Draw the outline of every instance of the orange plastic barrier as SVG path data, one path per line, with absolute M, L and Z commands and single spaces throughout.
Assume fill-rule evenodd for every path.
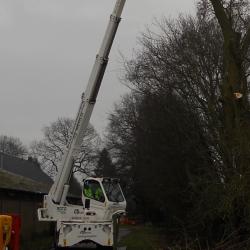
M 12 227 L 12 217 L 7 215 L 0 215 L 0 250 L 5 250 L 8 245 L 9 245 L 11 237 Z
M 127 218 L 129 217 L 123 216 L 122 216 L 120 220 L 120 224 L 127 225 L 136 225 L 136 223 L 137 225 L 136 220 L 132 219 Z

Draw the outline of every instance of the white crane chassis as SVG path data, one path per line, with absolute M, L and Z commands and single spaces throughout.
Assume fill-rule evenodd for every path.
M 56 179 L 49 192 L 49 194 L 44 196 L 43 208 L 38 208 L 38 217 L 40 221 L 52 221 L 57 223 L 57 239 L 56 245 L 59 247 L 80 247 L 85 242 L 90 241 L 98 244 L 102 246 L 108 246 L 112 247 L 114 242 L 113 233 L 113 221 L 115 215 L 124 213 L 126 208 L 126 201 L 118 184 L 114 184 L 119 195 L 119 201 L 112 200 L 106 191 L 103 182 L 112 183 L 112 180 L 100 178 L 89 178 L 87 179 L 97 183 L 103 192 L 104 198 L 103 202 L 88 197 L 82 196 L 83 206 L 78 206 L 69 204 L 66 199 L 69 188 L 68 184 L 71 176 L 75 161 L 79 153 L 81 144 L 92 113 L 109 58 L 108 58 L 116 33 L 121 18 L 121 14 L 126 0 L 116 0 L 115 7 L 110 17 L 110 21 L 107 28 L 105 35 L 90 76 L 85 93 L 83 94 L 72 132 L 72 136 L 67 146 L 64 151 L 63 158 Z

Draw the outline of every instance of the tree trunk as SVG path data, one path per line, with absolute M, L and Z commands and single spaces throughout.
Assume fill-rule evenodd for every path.
M 242 39 L 242 34 L 237 32 L 234 28 L 233 21 L 228 13 L 225 9 L 221 0 L 210 0 L 213 6 L 216 16 L 221 27 L 224 39 L 224 47 L 223 56 L 224 66 L 223 79 L 221 88 L 223 112 L 223 127 L 221 131 L 221 141 L 223 154 L 223 158 L 225 170 L 225 185 L 226 195 L 225 199 L 231 200 L 229 215 L 233 230 L 237 230 L 241 239 L 246 234 L 248 230 L 250 211 L 249 203 L 250 199 L 249 195 L 250 181 L 250 119 L 249 102 L 247 80 L 245 65 L 245 55 L 249 49 L 250 39 L 250 27 L 246 32 L 245 36 Z

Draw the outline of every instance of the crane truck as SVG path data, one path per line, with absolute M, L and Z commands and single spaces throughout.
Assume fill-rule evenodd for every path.
M 82 205 L 75 205 L 71 204 L 67 201 L 67 197 L 69 189 L 69 183 L 75 163 L 79 154 L 81 144 L 92 113 L 105 71 L 108 61 L 109 54 L 121 19 L 121 16 L 126 0 L 117 0 L 103 39 L 99 53 L 98 53 L 85 91 L 81 98 L 80 106 L 73 127 L 71 139 L 65 149 L 58 173 L 52 186 L 48 194 L 44 196 L 43 207 L 38 209 L 38 217 L 39 221 L 56 222 L 56 241 L 55 248 L 62 249 L 67 248 L 82 248 L 88 243 L 113 249 L 114 239 L 114 228 L 113 223 L 116 215 L 125 213 L 126 206 L 126 202 L 118 180 L 110 178 L 95 178 L 88 177 L 83 182 L 82 201 Z

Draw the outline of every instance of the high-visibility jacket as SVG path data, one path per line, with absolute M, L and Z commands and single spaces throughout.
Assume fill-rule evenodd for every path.
M 93 199 L 94 197 L 93 198 L 93 193 L 91 189 L 89 188 L 85 188 L 84 191 L 84 195 L 88 198 L 89 198 Z
M 99 201 L 102 199 L 103 199 L 103 193 L 101 188 L 100 187 L 96 189 L 95 194 L 95 199 Z

